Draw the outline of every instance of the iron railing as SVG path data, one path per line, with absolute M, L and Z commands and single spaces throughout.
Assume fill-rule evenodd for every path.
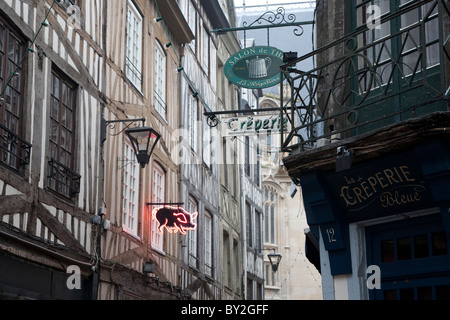
M 68 198 L 72 198 L 73 197 L 80 192 L 80 186 L 81 176 L 66 166 L 54 159 L 52 159 L 48 162 L 49 166 L 48 183 L 49 188 L 58 193 Z
M 390 125 L 438 111 L 448 111 L 450 90 L 450 37 L 449 32 L 450 10 L 448 1 L 442 0 L 413 1 L 397 12 L 383 16 L 380 20 L 381 26 L 390 26 L 390 34 L 370 40 L 370 30 L 368 26 L 361 26 L 352 33 L 325 46 L 288 63 L 281 67 L 281 78 L 286 80 L 290 88 L 290 93 L 287 98 L 283 97 L 283 86 L 280 91 L 282 104 L 280 111 L 281 116 L 289 119 L 292 129 L 282 135 L 282 152 L 304 151 L 329 143 L 336 139 L 342 139 L 355 136 Z M 421 18 L 416 22 L 407 24 L 404 28 L 395 29 L 391 26 L 401 25 L 402 17 L 421 9 Z
M 0 162 L 18 171 L 21 167 L 30 163 L 30 156 L 32 145 L 20 137 L 14 132 L 10 130 L 4 126 L 0 124 Z

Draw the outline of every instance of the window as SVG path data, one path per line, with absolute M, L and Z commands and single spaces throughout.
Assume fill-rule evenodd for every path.
M 76 95 L 76 85 L 57 69 L 52 70 L 52 81 L 50 102 L 49 141 L 49 164 L 48 187 L 52 190 L 68 198 L 72 198 L 75 194 L 79 193 L 80 183 L 81 177 L 74 171 L 75 165 L 74 151 L 75 135 L 75 117 Z
M 189 264 L 190 266 L 197 269 L 198 267 L 198 257 L 197 246 L 198 240 L 197 242 L 198 232 L 196 228 L 195 230 L 191 230 L 188 234 L 188 244 Z M 198 212 L 198 206 L 197 202 L 193 197 L 189 197 L 189 205 L 188 212 L 193 213 Z
M 26 59 L 20 66 L 19 64 L 26 50 L 25 44 L 25 40 L 19 37 L 0 17 L 0 91 L 2 94 L 0 102 L 0 162 L 17 171 L 21 165 L 29 163 L 29 156 L 31 145 L 22 139 L 23 133 L 23 127 L 24 81 L 26 77 L 23 71 L 26 70 Z M 12 77 L 17 68 L 18 73 Z
M 124 158 L 124 162 L 128 164 L 123 167 L 123 208 L 122 212 L 123 216 L 122 224 L 123 230 L 132 235 L 139 236 L 138 229 L 139 197 L 139 163 L 138 165 L 132 146 L 125 142 Z
M 275 271 L 274 273 L 273 270 L 273 269 L 270 263 L 265 263 L 265 282 L 266 286 L 276 286 L 277 282 L 275 281 L 277 280 Z
M 209 66 L 210 62 L 209 49 L 210 51 L 209 44 L 209 35 L 205 27 L 203 27 L 202 30 L 202 34 L 201 53 L 201 61 L 202 67 L 204 72 L 209 75 Z
M 228 147 L 227 138 L 223 138 L 222 142 L 223 162 L 223 185 L 228 188 L 229 188 L 229 184 L 228 167 L 229 166 L 228 161 Z
M 213 241 L 212 234 L 213 222 L 211 214 L 209 212 L 205 212 L 205 219 L 204 238 L 205 260 L 205 274 L 209 276 L 212 276 L 213 261 Z
M 197 31 L 197 12 L 194 5 L 192 1 L 188 1 L 188 23 L 191 30 L 194 35 L 194 39 L 190 43 L 190 47 L 195 54 L 196 52 L 196 47 Z
M 265 217 L 264 219 L 265 235 L 264 240 L 266 243 L 275 244 L 275 218 L 276 196 L 275 191 L 269 187 L 264 187 L 264 213 Z
M 260 212 L 256 211 L 255 214 L 256 221 L 255 230 L 255 246 L 257 250 L 261 250 L 262 248 L 262 215 Z
M 231 263 L 230 258 L 231 260 L 230 240 L 228 232 L 224 230 L 223 233 L 223 260 L 224 258 L 223 265 L 223 278 L 224 276 L 223 282 L 225 285 L 231 288 Z
M 358 36 L 347 44 L 350 51 L 357 50 L 358 54 L 345 61 L 346 66 L 341 69 L 352 74 L 351 80 L 344 76 L 340 80 L 336 79 L 336 83 L 343 81 L 350 81 L 351 83 L 346 90 L 341 90 L 337 98 L 342 104 L 348 101 L 353 105 L 359 105 L 355 119 L 359 124 L 369 123 L 357 129 L 353 134 L 358 134 L 400 121 L 441 110 L 448 110 L 445 102 L 434 102 L 429 94 L 430 88 L 440 88 L 439 47 L 439 28 L 438 1 L 430 1 L 421 5 L 417 5 L 417 1 L 407 0 L 388 1 L 384 0 L 352 0 L 352 31 L 359 31 Z M 377 15 L 373 10 L 374 7 L 380 13 L 384 22 L 369 20 Z
M 256 150 L 256 163 L 254 166 L 254 181 L 257 186 L 260 186 L 261 180 L 261 169 L 260 171 L 261 165 L 261 150 L 259 145 L 258 143 Z
M 244 168 L 246 176 L 250 177 L 250 138 L 247 136 L 245 136 L 245 159 Z
M 252 248 L 253 248 L 253 227 L 254 229 L 253 222 L 253 217 L 252 213 L 251 206 L 247 201 L 245 205 L 246 223 L 246 230 L 247 236 L 246 234 L 247 240 L 247 247 Z
M 190 94 L 189 96 L 188 113 L 188 134 L 189 144 L 194 151 L 197 152 L 198 150 L 198 139 L 199 135 L 198 128 L 198 101 L 197 97 L 194 97 L 194 94 Z
M 156 111 L 166 120 L 167 107 L 166 106 L 166 56 L 164 51 L 161 45 L 156 41 L 155 50 L 155 88 L 154 93 L 155 91 L 154 103 Z
M 240 256 L 239 243 L 237 239 L 233 239 L 233 248 L 234 266 L 235 266 L 234 270 L 235 290 L 239 291 L 241 283 L 241 277 L 240 273 L 241 261 Z
M 126 61 L 125 66 L 126 76 L 137 89 L 141 91 L 142 85 L 142 50 L 143 42 L 142 38 L 143 20 L 139 12 L 133 3 L 129 0 L 127 8 L 127 31 L 126 54 Z
M 152 196 L 151 198 L 153 203 L 165 203 L 165 172 L 162 167 L 158 163 L 154 163 L 153 167 L 152 186 Z M 158 225 L 157 221 L 152 221 L 151 226 L 151 243 L 153 247 L 162 251 L 163 249 L 163 242 L 164 238 L 163 234 L 160 234 L 157 229 Z M 153 209 L 158 208 L 154 206 Z

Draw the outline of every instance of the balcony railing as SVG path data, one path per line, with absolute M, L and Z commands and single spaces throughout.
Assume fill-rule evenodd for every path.
M 449 32 L 450 10 L 448 1 L 436 0 L 412 1 L 398 12 L 381 17 L 381 26 L 390 26 L 390 32 L 382 37 L 369 39 L 370 30 L 368 26 L 361 26 L 354 32 L 281 67 L 281 76 L 285 77 L 290 87 L 291 91 L 280 109 L 281 117 L 288 117 L 293 129 L 282 137 L 282 151 L 288 152 L 312 149 L 337 139 L 343 139 L 356 136 L 391 125 L 439 111 L 448 111 L 450 91 L 450 37 Z M 406 15 L 420 10 L 422 17 L 416 22 L 411 22 L 404 27 L 394 31 L 391 26 L 398 26 L 406 19 Z M 281 101 L 283 101 L 283 87 L 281 89 Z
M 10 167 L 15 170 L 19 171 L 20 167 L 30 164 L 30 154 L 32 146 L 31 144 L 21 138 L 15 133 L 4 126 L 0 124 L 0 162 Z
M 49 188 L 58 193 L 70 199 L 80 192 L 80 184 L 81 176 L 75 172 L 71 169 L 59 162 L 53 159 L 48 162 L 49 166 L 48 183 Z

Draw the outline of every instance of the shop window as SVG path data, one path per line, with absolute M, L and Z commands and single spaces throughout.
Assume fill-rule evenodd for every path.
M 397 240 L 397 248 L 398 260 L 406 260 L 411 259 L 411 245 L 410 238 L 402 238 Z
M 387 262 L 394 261 L 394 241 L 392 240 L 381 241 L 381 261 L 383 262 Z
M 432 255 L 435 256 L 446 255 L 447 253 L 447 237 L 445 232 L 440 232 L 438 233 L 433 233 L 432 236 Z
M 414 258 L 423 258 L 428 256 L 429 255 L 428 244 L 428 237 L 425 233 L 424 235 L 420 235 L 414 236 L 414 247 L 415 249 Z

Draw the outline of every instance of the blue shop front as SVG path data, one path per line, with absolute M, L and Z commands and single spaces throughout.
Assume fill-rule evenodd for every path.
M 375 300 L 433 300 L 450 299 L 450 140 L 447 133 L 450 122 L 447 113 L 439 113 L 430 117 L 426 121 L 416 120 L 413 126 L 406 126 L 402 137 L 402 124 L 358 140 L 344 141 L 310 152 L 306 161 L 300 155 L 287 157 L 284 162 L 291 176 L 301 185 L 310 232 L 306 237 L 317 241 L 319 248 L 316 259 L 310 259 L 321 270 L 324 299 Z M 314 246 L 306 247 L 310 257 L 314 257 Z M 335 159 L 324 163 L 326 158 Z M 299 165 L 302 161 L 310 165 Z M 393 138 L 386 141 L 386 135 Z

